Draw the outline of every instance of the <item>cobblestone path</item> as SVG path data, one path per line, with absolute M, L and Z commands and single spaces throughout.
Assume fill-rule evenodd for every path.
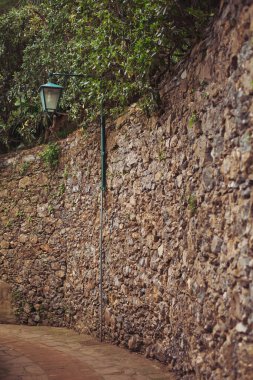
M 175 380 L 174 375 L 169 373 L 165 367 L 156 362 L 148 360 L 141 356 L 118 347 L 105 343 L 101 343 L 86 335 L 80 335 L 68 329 L 37 326 L 33 327 L 12 325 L 0 325 L 0 380 L 7 380 L 116 380 Z

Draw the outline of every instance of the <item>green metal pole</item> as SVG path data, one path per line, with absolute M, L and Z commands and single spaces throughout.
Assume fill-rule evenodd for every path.
M 100 279 L 100 297 L 99 295 L 100 301 L 100 341 L 103 342 L 103 223 L 104 201 L 104 195 L 106 188 L 106 142 L 105 121 L 105 117 L 103 107 L 103 98 L 101 104 L 100 126 L 101 138 L 101 197 L 100 220 L 100 263 L 99 267 Z
M 102 98 L 101 105 L 101 114 L 100 118 L 101 136 L 101 187 L 103 192 L 105 191 L 106 187 L 106 141 L 105 122 L 105 117 L 103 107 L 103 100 Z

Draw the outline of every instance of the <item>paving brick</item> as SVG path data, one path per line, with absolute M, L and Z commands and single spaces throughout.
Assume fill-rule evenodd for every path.
M 175 380 L 175 377 L 165 372 L 165 367 L 153 361 L 150 361 L 138 355 L 133 354 L 121 348 L 98 342 L 98 341 L 85 335 L 80 335 L 72 331 L 63 328 L 39 327 L 0 325 L 0 357 L 5 366 L 0 369 L 0 380 L 166 380 Z

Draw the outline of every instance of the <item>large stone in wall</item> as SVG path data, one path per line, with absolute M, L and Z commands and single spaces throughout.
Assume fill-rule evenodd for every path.
M 16 317 L 12 306 L 12 302 L 11 289 L 10 285 L 5 282 L 0 280 L 0 323 L 16 323 Z

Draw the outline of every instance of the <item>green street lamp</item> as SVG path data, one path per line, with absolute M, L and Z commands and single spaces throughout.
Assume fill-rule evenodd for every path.
M 39 91 L 42 104 L 43 112 L 52 113 L 53 113 L 57 112 L 60 98 L 61 98 L 64 88 L 62 86 L 49 82 L 45 84 L 40 86 Z
M 102 343 L 103 337 L 103 308 L 104 304 L 103 283 L 103 265 L 104 261 L 103 238 L 103 230 L 104 200 L 106 189 L 106 139 L 105 118 L 103 102 L 103 96 L 101 96 L 100 123 L 101 145 L 101 177 L 100 200 L 101 204 L 100 211 L 100 225 L 99 248 L 99 287 L 100 331 L 100 339 Z M 48 114 L 52 113 L 57 115 L 58 106 L 64 90 L 64 87 L 53 83 L 49 81 L 49 82 L 45 84 L 40 86 L 39 91 L 41 99 L 43 111 Z M 68 77 L 81 77 L 85 76 L 81 74 L 63 73 L 49 73 L 49 78 L 55 76 L 64 77 L 64 85 Z

